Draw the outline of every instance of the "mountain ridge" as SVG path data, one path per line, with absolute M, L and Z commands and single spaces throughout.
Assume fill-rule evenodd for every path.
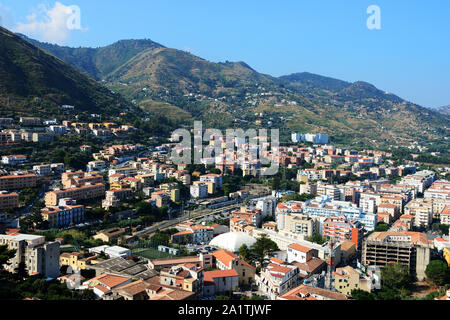
M 252 123 L 257 120 L 256 114 L 263 114 L 262 123 L 268 123 L 283 130 L 286 135 L 289 130 L 308 130 L 327 133 L 335 138 L 367 143 L 372 142 L 390 144 L 394 141 L 412 141 L 416 139 L 439 139 L 448 135 L 449 117 L 406 101 L 397 96 L 378 89 L 365 81 L 350 82 L 305 72 L 279 77 L 261 74 L 244 62 L 211 62 L 184 51 L 165 47 L 149 40 L 141 46 L 133 47 L 133 42 L 124 41 L 102 48 L 97 48 L 96 56 L 101 49 L 106 54 L 100 55 L 90 76 L 98 79 L 110 89 L 121 94 L 142 109 L 162 111 L 165 105 L 171 110 L 181 109 L 195 119 L 205 120 L 208 125 L 215 125 L 222 128 L 231 126 L 239 119 Z M 83 57 L 91 61 L 85 49 L 72 48 L 70 57 Z M 56 48 L 46 46 L 51 52 L 64 60 L 64 56 Z M 82 60 L 72 61 L 73 65 L 79 65 Z M 109 56 L 117 59 L 104 59 Z

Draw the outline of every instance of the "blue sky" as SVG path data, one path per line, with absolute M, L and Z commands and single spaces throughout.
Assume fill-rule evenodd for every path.
M 277 76 L 298 72 L 306 71 L 349 81 L 363 80 L 412 102 L 428 107 L 433 107 L 450 104 L 450 1 L 444 0 L 424 1 L 388 0 L 316 0 L 269 1 L 261 0 L 220 1 L 210 0 L 113 0 L 60 0 L 59 4 L 49 0 L 0 0 L 0 11 L 1 23 L 9 29 L 22 32 L 37 39 L 72 46 L 104 46 L 122 39 L 148 38 L 169 47 L 185 50 L 211 61 L 244 61 L 260 72 Z M 68 30 L 63 19 L 65 6 L 78 5 L 81 13 L 81 30 Z M 370 15 L 365 10 L 371 5 L 377 5 L 381 11 L 381 30 L 369 30 L 365 24 Z

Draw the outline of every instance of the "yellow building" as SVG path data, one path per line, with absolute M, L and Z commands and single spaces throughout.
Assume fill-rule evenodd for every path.
M 449 267 L 450 267 L 450 247 L 446 248 L 444 248 L 443 251 L 444 258 L 447 262 Z
M 334 279 L 334 283 L 335 289 L 339 292 L 349 296 L 351 295 L 351 291 L 357 289 L 363 290 L 371 293 L 371 280 L 367 277 L 365 277 L 350 266 L 345 267 L 335 269 L 337 270 L 333 273 Z
M 180 190 L 177 183 L 166 183 L 168 184 L 164 184 L 160 185 L 160 189 L 165 191 L 166 193 L 170 194 L 170 198 L 172 202 L 179 202 L 180 200 Z
M 68 266 L 72 268 L 74 270 L 85 270 L 87 265 L 92 263 L 90 262 L 98 257 L 96 255 L 84 258 L 82 254 L 77 252 L 73 252 L 71 253 L 64 253 L 60 254 L 60 266 Z

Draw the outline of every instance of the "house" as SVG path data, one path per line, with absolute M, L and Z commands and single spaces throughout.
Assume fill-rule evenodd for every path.
M 103 241 L 103 242 L 112 243 L 117 242 L 118 238 L 119 238 L 126 233 L 126 229 L 124 228 L 119 228 L 115 227 L 115 228 L 106 229 L 98 232 L 92 237 L 95 239 L 99 239 Z
M 341 293 L 337 293 L 332 291 L 320 288 L 305 285 L 301 285 L 293 289 L 278 297 L 278 300 L 348 300 L 347 296 Z
M 255 274 L 255 268 L 249 264 L 244 260 L 230 251 L 226 250 L 219 250 L 212 254 L 214 258 L 216 267 L 221 270 L 236 270 L 239 276 L 239 286 L 247 285 L 251 285 L 253 282 Z
M 259 290 L 269 297 L 269 299 L 274 300 L 279 296 L 282 295 L 298 285 L 301 280 L 298 267 L 288 263 L 286 263 L 278 259 L 272 259 L 268 266 L 262 269 L 260 275 L 255 275 L 255 281 L 259 288 Z
M 2 156 L 2 164 L 11 165 L 18 165 L 23 164 L 27 162 L 27 159 L 25 155 L 8 155 L 6 156 Z
M 89 289 L 93 290 L 96 296 L 101 299 L 105 294 L 110 293 L 114 289 L 124 286 L 127 284 L 131 283 L 132 279 L 131 277 L 120 276 L 108 273 L 104 273 L 82 283 L 82 285 L 78 288 L 81 290 Z
M 230 293 L 238 289 L 239 283 L 239 276 L 236 270 L 217 270 L 215 271 L 210 271 L 204 272 L 204 296 L 211 296 Z
M 351 297 L 351 291 L 357 289 L 369 292 L 371 292 L 372 288 L 372 281 L 369 277 L 364 275 L 356 270 L 350 266 L 346 266 L 341 268 L 337 268 L 335 272 L 333 272 L 334 280 L 334 287 L 337 291 Z

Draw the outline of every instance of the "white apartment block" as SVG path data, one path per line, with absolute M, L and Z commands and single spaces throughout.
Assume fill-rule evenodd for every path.
M 190 187 L 190 194 L 192 198 L 198 199 L 207 198 L 208 196 L 208 185 L 204 183 L 195 183 L 191 186 Z
M 436 174 L 432 171 L 426 170 L 422 171 L 419 171 L 412 175 L 410 175 L 403 177 L 399 184 L 403 185 L 407 185 L 414 186 L 419 193 L 424 193 L 425 189 L 431 186 L 433 182 L 434 182 L 436 178 Z
M 214 183 L 217 188 L 218 188 L 222 187 L 222 175 L 216 174 L 208 174 L 200 176 L 200 182 L 209 183 Z
M 299 273 L 299 267 L 288 264 L 282 263 L 277 263 L 273 261 L 265 268 L 261 271 L 260 275 L 255 275 L 255 281 L 258 287 L 260 292 L 268 296 L 270 300 L 276 300 L 278 296 L 280 296 L 299 285 L 301 280 Z
M 49 164 L 45 165 L 37 165 L 33 166 L 33 170 L 37 175 L 41 176 L 45 176 L 50 175 L 52 174 L 51 165 Z
M 45 237 L 25 234 L 16 234 L 14 235 L 0 235 L 0 245 L 7 245 L 9 249 L 13 249 L 17 250 L 15 257 L 10 260 L 10 264 L 5 267 L 7 271 L 14 273 L 19 266 L 20 263 L 24 262 L 29 275 L 40 274 L 49 278 L 57 278 L 59 275 L 59 263 L 60 247 L 59 242 L 45 242 Z
M 432 221 L 433 215 L 433 206 L 431 201 L 422 199 L 414 199 L 407 204 L 404 209 L 405 213 L 415 217 L 414 218 L 414 226 L 419 227 L 421 226 L 426 228 L 430 226 Z

